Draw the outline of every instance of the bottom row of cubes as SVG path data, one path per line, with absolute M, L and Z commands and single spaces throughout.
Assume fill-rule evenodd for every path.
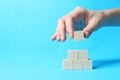
M 63 68 L 66 70 L 92 70 L 92 60 L 64 60 L 63 63 Z

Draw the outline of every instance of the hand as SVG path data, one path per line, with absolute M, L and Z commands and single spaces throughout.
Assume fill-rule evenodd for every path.
M 104 14 L 101 12 L 94 11 L 85 9 L 80 7 L 76 7 L 73 11 L 68 14 L 64 16 L 60 19 L 59 19 L 56 31 L 51 38 L 53 40 L 57 39 L 55 40 L 60 41 L 65 41 L 66 37 L 66 31 L 71 39 L 72 38 L 74 37 L 74 21 L 80 19 L 84 19 L 86 22 L 86 26 L 83 30 L 85 38 L 86 37 L 87 37 L 93 32 L 95 28 L 101 25 L 102 25 L 102 24 L 104 21 Z

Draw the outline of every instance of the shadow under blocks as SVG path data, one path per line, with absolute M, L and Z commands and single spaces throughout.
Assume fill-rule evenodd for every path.
M 120 67 L 120 58 L 116 58 L 112 59 L 109 59 L 105 60 L 107 59 L 103 60 L 93 60 L 93 69 L 104 68 L 108 68 L 118 66 Z

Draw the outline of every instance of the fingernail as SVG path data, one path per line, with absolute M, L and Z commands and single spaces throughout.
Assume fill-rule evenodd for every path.
M 73 38 L 73 35 L 71 34 L 69 34 L 70 38 Z
M 85 31 L 87 32 L 84 32 L 84 35 L 87 39 L 89 36 L 89 32 Z

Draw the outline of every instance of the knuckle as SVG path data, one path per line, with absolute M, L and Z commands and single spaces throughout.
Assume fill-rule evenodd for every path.
M 57 31 L 61 31 L 60 32 L 64 30 L 65 30 L 65 26 L 63 26 L 59 25 L 57 29 Z
M 76 7 L 75 10 L 80 10 L 82 8 L 80 7 Z
M 80 11 L 84 12 L 86 9 L 81 7 L 77 7 L 76 6 L 75 11 Z
M 65 28 L 64 26 L 60 26 L 59 30 L 60 29 L 62 32 L 66 29 Z
M 61 21 L 61 19 L 59 19 L 58 22 L 59 24 Z
M 58 23 L 60 23 L 64 22 L 63 18 L 60 18 L 58 21 Z
M 73 19 L 72 15 L 67 15 L 66 18 L 66 20 L 73 20 Z

